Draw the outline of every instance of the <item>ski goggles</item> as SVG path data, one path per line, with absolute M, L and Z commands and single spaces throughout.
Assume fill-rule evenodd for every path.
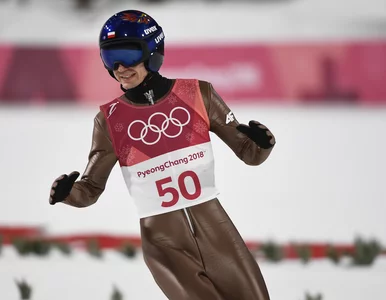
M 124 49 L 101 49 L 100 52 L 101 58 L 106 68 L 110 70 L 117 70 L 120 64 L 126 67 L 131 67 L 136 65 L 144 61 L 145 59 L 144 51 L 140 49 Z

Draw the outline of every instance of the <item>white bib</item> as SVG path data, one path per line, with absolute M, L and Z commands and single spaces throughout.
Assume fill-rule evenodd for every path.
M 218 195 L 218 191 L 215 186 L 214 169 L 214 158 L 211 143 L 207 143 L 201 144 L 178 150 L 153 158 L 129 167 L 126 166 L 121 168 L 128 189 L 136 204 L 140 218 L 164 213 L 196 205 L 213 199 Z

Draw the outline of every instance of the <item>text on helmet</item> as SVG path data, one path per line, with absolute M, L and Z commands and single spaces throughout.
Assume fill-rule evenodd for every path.
M 157 27 L 155 26 L 153 26 L 149 28 L 144 30 L 144 32 L 146 35 L 150 35 L 149 34 L 154 32 L 157 31 Z
M 162 31 L 155 39 L 155 41 L 157 44 L 162 41 L 163 37 L 164 39 L 164 34 Z

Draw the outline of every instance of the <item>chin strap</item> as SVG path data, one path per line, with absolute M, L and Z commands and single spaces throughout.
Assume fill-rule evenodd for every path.
M 122 91 L 126 93 L 127 91 L 127 89 L 123 88 L 122 84 L 121 83 L 120 87 Z

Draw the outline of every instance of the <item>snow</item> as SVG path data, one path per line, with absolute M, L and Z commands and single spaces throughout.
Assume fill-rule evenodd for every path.
M 352 243 L 357 234 L 367 239 L 374 237 L 386 246 L 386 222 L 384 216 L 386 191 L 383 172 L 386 167 L 386 142 L 383 138 L 386 127 L 386 108 L 325 107 L 251 106 L 232 105 L 233 112 L 241 123 L 255 118 L 269 127 L 277 137 L 277 144 L 270 158 L 261 167 L 249 167 L 242 163 L 219 138 L 212 136 L 216 162 L 216 177 L 221 194 L 220 200 L 245 240 L 264 241 L 268 239 L 285 243 L 293 241 Z M 50 206 L 48 202 L 49 189 L 53 180 L 63 173 L 84 169 L 90 145 L 95 109 L 76 107 L 34 107 L 24 108 L 2 106 L 0 110 L 0 139 L 2 143 L 0 161 L 2 169 L 0 176 L 0 225 L 44 226 L 48 234 L 101 233 L 139 235 L 138 219 L 134 204 L 128 195 L 119 168 L 114 168 L 104 193 L 96 204 L 86 209 L 77 209 L 62 205 Z M 155 283 L 140 255 L 132 261 L 114 252 L 106 252 L 104 260 L 98 260 L 79 250 L 69 257 L 54 252 L 48 258 L 27 257 L 21 258 L 7 246 L 0 256 L 0 300 L 19 300 L 14 279 L 25 278 L 34 288 L 33 300 L 91 299 L 96 300 L 109 299 L 115 285 L 131 300 L 166 299 Z M 352 267 L 345 264 L 337 266 L 326 260 L 313 261 L 306 265 L 296 261 L 284 261 L 278 264 L 259 262 L 273 300 L 303 300 L 307 291 L 314 295 L 320 292 L 324 295 L 323 300 L 386 300 L 386 257 L 381 257 L 370 267 Z
M 129 259 L 114 251 L 106 251 L 102 259 L 95 258 L 80 250 L 75 250 L 71 256 L 67 257 L 57 252 L 52 252 L 49 256 L 42 258 L 34 256 L 26 257 L 19 257 L 12 247 L 5 247 L 0 257 L 0 299 L 9 300 L 18 300 L 18 292 L 14 281 L 24 279 L 34 288 L 31 300 L 58 300 L 81 299 L 105 300 L 110 299 L 114 285 L 123 293 L 125 300 L 140 300 L 147 299 L 158 300 L 167 299 L 162 293 L 154 281 L 144 262 L 140 253 L 133 259 Z M 280 263 L 259 262 L 262 272 L 264 276 L 272 299 L 301 300 L 305 299 L 305 293 L 309 292 L 312 296 L 320 292 L 323 296 L 323 300 L 340 300 L 344 299 L 357 300 L 369 299 L 374 300 L 386 300 L 386 257 L 381 257 L 371 267 L 354 267 L 346 263 L 335 265 L 328 260 L 312 261 L 305 265 L 298 261 L 284 261 Z
M 261 240 L 272 239 L 278 242 L 298 241 L 352 243 L 357 234 L 367 239 L 375 237 L 386 247 L 386 222 L 384 215 L 386 208 L 386 188 L 383 175 L 386 168 L 386 140 L 381 138 L 386 130 L 386 108 L 325 107 L 281 107 L 231 105 L 237 120 L 246 123 L 251 119 L 256 119 L 268 126 L 276 136 L 277 144 L 268 160 L 258 167 L 247 166 L 216 136 L 212 134 L 213 148 L 216 161 L 216 179 L 220 192 L 219 199 L 244 238 L 248 240 Z M 90 147 L 93 122 L 97 109 L 73 107 L 45 107 L 13 108 L 1 107 L 0 112 L 0 139 L 2 144 L 0 160 L 1 169 L 0 182 L 4 183 L 0 191 L 0 225 L 23 225 L 44 226 L 49 234 L 97 233 L 139 235 L 138 216 L 133 201 L 129 196 L 119 166 L 115 166 L 107 183 L 106 189 L 96 204 L 85 209 L 78 209 L 62 205 L 48 206 L 49 190 L 54 179 L 63 174 L 77 170 L 83 173 Z

